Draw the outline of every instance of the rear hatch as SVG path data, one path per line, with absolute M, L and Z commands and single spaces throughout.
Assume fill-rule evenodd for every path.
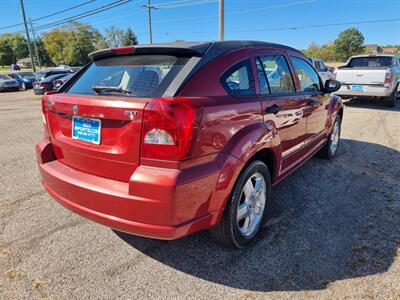
M 336 80 L 340 81 L 343 84 L 352 84 L 373 85 L 384 85 L 385 81 L 386 72 L 386 68 L 380 69 L 363 69 L 338 69 L 336 76 Z
M 100 176 L 128 182 L 135 169 L 139 165 L 143 111 L 147 103 L 153 99 L 161 97 L 180 70 L 189 58 L 176 57 L 172 55 L 158 55 L 129 55 L 105 57 L 95 61 L 88 67 L 78 79 L 72 78 L 58 93 L 47 95 L 43 98 L 43 109 L 46 116 L 48 130 L 50 139 L 53 145 L 56 157 L 60 162 L 79 170 Z
M 78 170 L 104 177 L 127 181 L 139 163 L 140 139 L 142 116 L 143 109 L 147 102 L 146 100 L 121 99 L 117 97 L 103 97 L 63 94 L 48 95 L 46 101 L 46 114 L 49 133 L 56 157 L 59 161 Z M 97 121 L 99 125 L 98 144 L 81 138 L 76 133 L 73 138 L 73 129 L 77 130 L 76 120 L 86 120 L 84 119 Z M 86 125 L 81 123 L 81 129 Z

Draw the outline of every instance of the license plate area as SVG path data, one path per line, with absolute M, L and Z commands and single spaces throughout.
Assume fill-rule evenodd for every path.
M 364 86 L 360 85 L 351 85 L 351 90 L 356 91 L 364 91 Z
M 73 115 L 72 122 L 72 138 L 76 140 L 94 144 L 99 145 L 101 140 L 101 120 L 99 119 L 74 116 Z

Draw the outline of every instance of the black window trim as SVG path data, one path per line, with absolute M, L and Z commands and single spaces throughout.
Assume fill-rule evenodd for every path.
M 260 56 L 258 56 L 254 59 L 256 59 L 256 67 L 258 66 L 257 63 L 259 64 L 262 69 L 262 71 L 264 75 L 265 79 L 267 83 L 269 93 L 267 94 L 265 94 L 261 92 L 262 90 L 260 84 L 260 80 L 258 80 L 259 94 L 260 95 L 262 96 L 267 95 L 271 95 L 271 90 L 269 82 L 267 75 L 263 66 L 263 64 L 260 58 Z M 258 74 L 258 67 L 257 69 L 257 76 Z
M 262 94 L 261 92 L 260 85 L 259 87 L 259 91 L 258 96 L 261 97 L 265 98 L 266 97 L 276 97 L 289 96 L 293 96 L 298 94 L 296 90 L 296 86 L 292 72 L 289 64 L 285 54 L 281 53 L 277 53 L 277 54 L 272 53 L 270 54 L 258 55 L 254 58 L 259 59 L 263 56 L 269 56 L 273 55 L 278 56 L 278 55 L 283 57 L 286 63 L 292 80 L 293 88 L 293 92 L 289 93 L 286 93 L 272 94 L 270 88 L 269 82 L 267 76 L 266 79 L 267 83 L 269 88 L 270 94 Z M 266 76 L 264 68 L 263 67 L 264 75 Z M 258 84 L 259 85 L 259 81 Z
M 258 97 L 255 86 L 255 81 L 253 71 L 253 67 L 251 63 L 250 57 L 248 57 L 236 63 L 227 69 L 220 77 L 220 82 L 224 89 L 228 94 L 229 95 L 235 98 L 256 98 Z M 248 74 L 249 78 L 249 86 L 253 85 L 252 90 L 253 88 L 254 94 L 252 95 L 239 95 L 231 92 L 233 91 L 228 87 L 226 83 L 226 79 L 236 70 L 238 70 L 243 67 L 244 65 L 247 69 Z
M 293 65 L 293 69 L 295 73 L 296 72 L 293 60 L 293 58 L 296 58 L 301 60 L 308 64 L 317 74 L 319 79 L 320 85 L 320 90 L 317 92 L 307 92 L 301 91 L 295 93 L 298 95 L 321 95 L 325 93 L 324 90 L 324 86 L 322 82 L 322 79 L 320 75 L 313 65 L 309 63 L 305 60 L 302 58 L 298 56 L 291 55 L 290 57 L 292 61 Z M 301 83 L 299 79 L 297 78 L 300 84 L 300 89 L 301 87 Z

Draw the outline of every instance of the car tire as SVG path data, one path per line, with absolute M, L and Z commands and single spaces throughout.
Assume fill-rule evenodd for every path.
M 318 157 L 325 159 L 330 159 L 334 158 L 337 154 L 339 147 L 340 142 L 341 124 L 341 120 L 342 122 L 340 115 L 337 115 L 336 117 L 330 133 L 329 134 L 327 141 L 323 147 L 321 148 L 317 154 Z
M 232 191 L 231 195 L 224 212 L 221 222 L 212 229 L 211 233 L 214 238 L 226 246 L 233 248 L 244 248 L 249 246 L 255 242 L 262 226 L 265 222 L 266 216 L 271 207 L 271 179 L 269 169 L 262 161 L 257 160 L 252 162 L 246 167 L 237 180 Z
M 23 82 L 21 85 L 21 86 L 20 90 L 25 91 L 26 89 L 26 84 Z

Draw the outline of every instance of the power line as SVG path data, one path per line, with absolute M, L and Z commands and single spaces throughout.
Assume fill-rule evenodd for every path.
M 69 11 L 74 9 L 88 4 L 97 1 L 95 0 L 90 0 L 85 2 L 63 10 L 47 15 L 34 19 L 32 19 L 32 21 L 36 21 L 40 20 L 53 16 Z M 2 27 L 0 27 L 0 30 L 15 27 L 22 25 L 24 25 L 24 23 L 18 23 L 16 24 L 10 25 Z
M 238 33 L 241 32 L 264 32 L 273 31 L 290 30 L 294 30 L 312 28 L 326 27 L 346 25 L 368 24 L 373 23 L 383 23 L 396 22 L 400 22 L 400 18 L 396 18 L 394 19 L 368 20 L 362 21 L 345 22 L 337 23 L 318 24 L 308 25 L 302 25 L 287 27 L 263 28 L 244 29 L 238 30 L 227 30 L 226 32 Z M 210 34 L 215 32 L 213 31 L 193 31 L 189 32 L 158 32 L 158 34 Z
M 270 6 L 262 7 L 255 9 L 244 10 L 238 11 L 226 12 L 225 15 L 233 15 L 240 14 L 257 12 L 270 9 L 286 7 L 314 2 L 317 0 L 302 0 L 302 1 L 280 4 Z M 218 14 L 209 14 L 211 15 L 198 16 L 179 18 L 167 19 L 163 19 L 155 21 L 154 20 L 155 23 L 172 22 L 183 21 L 199 19 L 208 18 L 212 18 L 217 17 L 220 15 Z
M 133 0 L 119 0 L 108 4 L 92 10 L 86 11 L 88 12 L 81 13 L 77 15 L 62 19 L 58 21 L 50 22 L 50 23 L 38 26 L 35 30 L 39 30 L 44 29 L 51 27 L 57 26 L 63 24 L 76 20 L 96 14 L 122 5 L 132 1 Z
M 56 21 L 51 22 L 34 28 L 35 31 L 57 26 L 86 17 L 117 7 L 130 2 L 134 0 L 118 0 L 103 6 L 87 11 L 83 13 L 66 18 Z M 20 33 L 22 32 L 20 31 L 15 31 L 17 32 L 13 32 L 13 34 Z
M 205 4 L 217 2 L 219 0 L 194 0 L 190 1 L 186 0 L 187 1 L 180 1 L 170 2 L 153 5 L 156 8 L 170 9 L 171 8 L 178 8 L 191 6 Z

